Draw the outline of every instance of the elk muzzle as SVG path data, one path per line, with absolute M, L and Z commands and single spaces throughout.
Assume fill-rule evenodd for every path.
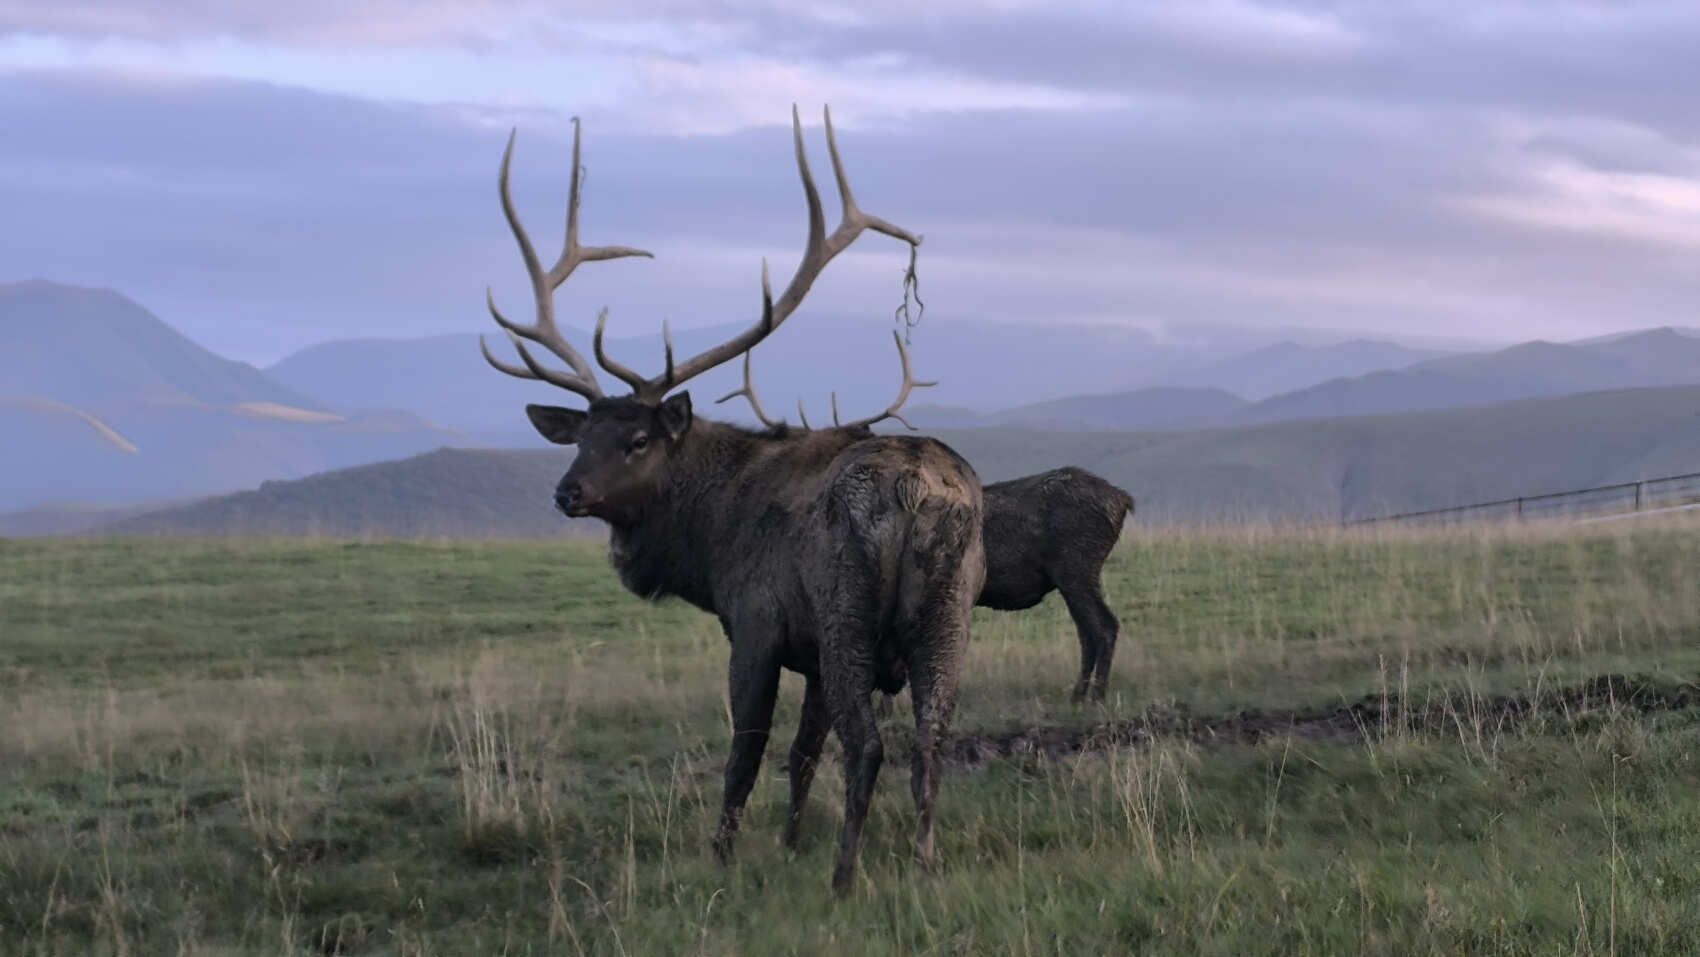
M 599 500 L 595 495 L 588 492 L 582 483 L 575 479 L 567 478 L 558 483 L 554 496 L 556 509 L 568 517 L 583 517 L 590 514 L 590 510 Z

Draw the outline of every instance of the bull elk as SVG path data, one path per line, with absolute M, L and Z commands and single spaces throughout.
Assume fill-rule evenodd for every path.
M 647 378 L 606 354 L 603 342 L 607 311 L 599 317 L 592 343 L 597 364 L 629 387 L 630 395 L 606 396 L 589 362 L 565 340 L 555 321 L 553 295 L 581 263 L 651 255 L 635 248 L 579 244 L 580 132 L 576 122 L 564 249 L 546 269 L 515 212 L 509 189 L 512 137 L 498 178 L 501 203 L 531 281 L 536 320 L 527 325 L 506 318 L 490 296 L 488 309 L 517 349 L 519 365 L 497 358 L 483 345 L 485 360 L 503 373 L 556 385 L 589 401 L 587 410 L 529 405 L 526 413 L 539 432 L 551 442 L 577 446 L 577 454 L 555 490 L 556 507 L 567 515 L 599 517 L 610 526 L 610 561 L 626 588 L 644 598 L 678 597 L 718 617 L 731 646 L 729 677 L 733 733 L 714 852 L 726 862 L 766 747 L 781 670 L 800 672 L 806 681 L 800 724 L 789 754 L 790 806 L 784 842 L 794 848 L 814 770 L 829 726 L 843 746 L 846 786 L 845 814 L 832 885 L 842 893 L 852 882 L 869 802 L 885 753 L 870 699 L 875 688 L 894 693 L 908 681 L 917 725 L 912 777 L 918 859 L 931 867 L 940 746 L 952 713 L 973 604 L 984 577 L 981 486 L 970 465 L 941 442 L 923 437 L 873 435 L 868 426 L 896 416 L 914 386 L 907 349 L 897 340 L 904 376 L 897 400 L 880 413 L 829 432 L 755 431 L 694 417 L 690 393 L 676 389 L 705 372 L 753 349 L 792 316 L 825 266 L 869 229 L 917 247 L 920 237 L 861 210 L 852 195 L 827 113 L 824 131 L 842 205 L 841 222 L 829 235 L 795 108 L 791 130 L 808 213 L 806 249 L 787 287 L 775 298 L 763 263 L 761 318 L 731 340 L 679 361 L 664 326 L 665 370 Z M 566 371 L 539 362 L 528 343 L 545 349 L 567 365 Z
M 985 580 L 976 604 L 996 610 L 1022 610 L 1035 606 L 1054 590 L 1060 592 L 1076 628 L 1081 654 L 1080 673 L 1072 694 L 1075 701 L 1104 699 L 1120 623 L 1104 598 L 1102 570 L 1121 534 L 1125 519 L 1135 509 L 1134 497 L 1099 476 L 1079 467 L 1064 467 L 983 487 L 983 544 L 987 565 Z M 789 432 L 792 428 L 783 418 L 770 415 L 762 405 L 754 383 L 750 360 L 745 354 L 743 387 L 720 400 L 743 397 L 760 423 L 773 432 Z M 872 430 L 854 423 L 833 432 L 845 444 L 857 440 L 854 429 Z M 803 430 L 809 428 L 806 413 L 798 405 Z M 883 710 L 889 710 L 889 693 Z

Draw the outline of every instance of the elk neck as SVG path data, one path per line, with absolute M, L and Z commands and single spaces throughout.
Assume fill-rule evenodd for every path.
M 672 454 L 656 496 L 633 523 L 612 526 L 609 558 L 627 589 L 645 598 L 679 597 L 708 612 L 721 614 L 716 597 L 726 577 L 740 575 L 768 551 L 765 540 L 799 526 L 818 487 L 824 464 L 863 435 L 835 430 L 808 432 L 783 430 L 753 431 L 725 423 L 698 419 Z

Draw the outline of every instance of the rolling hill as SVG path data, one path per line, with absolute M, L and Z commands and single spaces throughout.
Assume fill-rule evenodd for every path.
M 1128 392 L 1066 397 L 985 414 L 962 408 L 921 405 L 906 417 L 922 428 L 980 428 L 1003 427 L 1081 431 L 1122 431 L 1173 430 L 1208 426 L 1224 419 L 1249 405 L 1246 401 L 1224 390 L 1207 388 L 1153 387 Z
M 348 465 L 388 459 L 466 440 L 463 436 L 400 412 L 341 413 L 319 400 L 279 384 L 252 366 L 222 358 L 190 341 L 137 304 L 116 293 L 34 280 L 0 285 L 0 437 L 14 466 L 0 471 L 0 510 L 9 511 L 58 502 L 113 505 L 179 498 L 251 487 L 266 479 L 300 477 Z
M 255 490 L 221 496 L 118 520 L 97 529 L 111 534 L 213 536 L 229 535 L 432 538 L 541 538 L 602 534 L 604 526 L 595 520 L 567 520 L 553 509 L 551 492 L 571 457 L 558 451 L 440 450 L 404 459 L 339 470 L 299 480 L 266 482 Z
M 1099 472 L 1138 495 L 1141 514 L 1154 520 L 1338 520 L 1541 493 L 1700 470 L 1700 387 L 1615 391 L 1437 412 L 1342 418 L 1153 436 L 1143 435 L 1040 433 L 982 430 L 952 434 L 949 440 L 992 479 L 1071 462 Z
M 1287 340 L 1160 378 L 1163 385 L 1224 390 L 1253 402 L 1336 379 L 1349 378 L 1386 370 L 1398 370 L 1423 362 L 1456 354 L 1440 350 L 1414 348 L 1388 341 L 1358 339 L 1334 344 L 1306 345 Z
M 1232 422 L 1258 423 L 1455 408 L 1605 390 L 1692 385 L 1700 384 L 1700 334 L 1668 327 L 1612 337 L 1571 343 L 1530 342 L 1493 352 L 1443 357 L 1401 369 L 1336 380 L 1264 400 L 1235 414 Z
M 40 280 L 0 284 L 0 394 L 50 399 L 100 415 L 119 414 L 138 403 L 160 406 L 231 406 L 248 401 L 322 411 L 325 407 L 317 400 L 278 383 L 250 365 L 223 358 L 193 342 L 133 301 L 111 290 L 76 287 Z
M 1357 376 L 1338 378 L 1252 403 L 1238 399 L 1290 373 L 1301 378 L 1300 368 L 1318 372 L 1331 364 L 1393 362 L 1423 353 L 1386 343 L 1360 342 L 1328 346 L 1278 345 L 1254 351 L 1196 374 L 1202 380 L 1231 379 L 1248 385 L 1246 393 L 1203 387 L 1157 387 L 1098 395 L 1081 395 L 987 412 L 957 407 L 917 406 L 912 420 L 934 428 L 1018 427 L 1075 430 L 1118 430 L 1214 428 L 1368 415 L 1433 411 L 1609 390 L 1700 385 L 1700 333 L 1663 328 L 1571 343 L 1530 342 L 1491 352 L 1452 354 Z
M 995 481 L 1070 463 L 1092 469 L 1137 495 L 1140 522 L 1331 521 L 1575 488 L 1700 469 L 1700 387 L 1617 391 L 1458 410 L 1175 433 L 986 429 L 943 430 L 937 434 L 972 461 L 984 481 Z M 391 536 L 529 537 L 592 531 L 595 524 L 574 528 L 549 510 L 548 495 L 570 456 L 554 451 L 447 451 L 290 482 L 137 517 L 99 529 L 118 534 L 317 534 Z

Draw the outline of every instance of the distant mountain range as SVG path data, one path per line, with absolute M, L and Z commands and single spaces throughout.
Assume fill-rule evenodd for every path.
M 10 397 L 34 396 L 59 401 L 101 417 L 121 416 L 139 404 L 163 407 L 232 407 L 242 403 L 263 403 L 325 412 L 321 401 L 282 385 L 250 365 L 226 359 L 199 346 L 131 300 L 115 292 L 32 280 L 0 285 L 0 393 Z
M 1210 495 L 1258 513 L 1293 514 L 1357 509 L 1385 490 L 1388 501 L 1445 504 L 1476 494 L 1463 478 L 1444 490 L 1425 474 L 1421 488 L 1400 492 L 1397 471 L 1366 479 L 1361 454 L 1403 418 L 1366 419 L 1289 431 L 1284 424 L 1373 414 L 1416 413 L 1611 390 L 1700 385 L 1700 334 L 1666 328 L 1567 343 L 1532 342 L 1492 352 L 1446 353 L 1368 340 L 1275 339 L 1214 329 L 1161 337 L 1125 327 L 951 321 L 929 321 L 913 332 L 916 374 L 945 380 L 910 407 L 911 419 L 930 430 L 948 430 L 991 467 L 1007 461 L 1026 469 L 1140 453 L 1115 467 L 1147 484 L 1178 481 L 1176 514 L 1200 515 Z M 88 527 L 110 518 L 91 508 L 187 500 L 455 447 L 539 447 L 520 410 L 526 401 L 562 401 L 560 390 L 508 378 L 484 366 L 474 334 L 411 340 L 352 340 L 321 344 L 262 370 L 208 352 L 120 293 L 34 281 L 0 284 L 0 440 L 13 454 L 0 474 L 0 514 L 0 528 Z M 755 374 L 769 408 L 796 422 L 794 399 L 803 395 L 821 425 L 833 389 L 853 415 L 885 405 L 898 381 L 890 324 L 815 316 L 804 319 L 807 335 L 787 327 L 757 351 Z M 749 422 L 742 402 L 717 407 L 710 401 L 739 384 L 737 362 L 692 383 L 700 414 Z M 1307 469 L 1355 469 L 1334 498 L 1269 463 L 1295 454 Z M 660 361 L 660 336 L 650 333 L 610 340 L 609 351 L 641 367 Z M 695 352 L 730 335 L 735 326 L 680 332 L 678 351 Z M 1405 464 L 1461 477 L 1481 470 L 1441 456 Z M 469 518 L 469 526 L 517 531 L 536 517 L 515 512 L 511 518 Z M 1354 435 L 1351 454 L 1307 444 L 1322 435 Z M 1666 444 L 1663 454 L 1677 472 L 1688 467 L 1683 446 Z M 1571 411 L 1592 415 L 1606 400 L 1594 396 Z M 1499 488 L 1517 478 L 1488 468 Z M 374 527 L 401 528 L 400 519 L 380 517 Z M 1541 484 L 1533 463 L 1526 482 Z
M 937 405 L 935 418 L 950 418 L 953 410 L 972 416 L 1014 405 L 1013 396 L 1030 403 L 1152 389 L 1120 415 L 1087 414 L 1093 423 L 1125 420 L 1132 427 L 1176 427 L 1204 423 L 1183 394 L 1153 387 L 1175 387 L 1251 398 L 1377 369 L 1397 368 L 1445 353 L 1375 342 L 1305 345 L 1289 341 L 1271 342 L 1258 332 L 1186 336 L 1176 342 L 1130 327 L 1023 324 L 952 319 L 926 322 L 913 332 L 911 349 L 918 378 L 940 381 L 939 387 L 918 394 L 916 403 Z M 528 428 L 518 410 L 525 402 L 552 401 L 559 390 L 498 375 L 480 358 L 477 334 L 406 340 L 351 340 L 322 343 L 288 357 L 265 370 L 277 382 L 343 410 L 398 409 L 495 441 L 513 441 Z M 898 382 L 898 367 L 889 323 L 824 316 L 798 317 L 808 331 L 784 328 L 757 349 L 754 375 L 769 410 L 796 422 L 795 402 L 803 398 L 814 421 L 826 421 L 833 391 L 845 410 L 875 410 L 887 404 Z M 658 329 L 642 335 L 608 339 L 608 351 L 643 370 L 658 364 L 663 350 Z M 740 386 L 741 367 L 732 362 L 689 386 L 700 407 Z M 681 353 L 696 352 L 737 333 L 740 325 L 677 332 L 677 347 Z M 1177 418 L 1156 409 L 1140 413 L 1130 407 L 1144 401 L 1188 410 Z M 1232 407 L 1199 394 L 1199 412 L 1226 414 Z M 714 410 L 718 416 L 750 422 L 742 403 Z M 590 332 L 576 329 L 568 335 L 588 355 Z M 509 344 L 492 328 L 491 347 L 506 357 Z M 1065 415 L 1059 426 L 1081 427 Z
M 1700 387 L 1618 391 L 1502 404 L 1488 408 L 1312 421 L 1208 431 L 1161 433 L 1031 431 L 1005 428 L 939 431 L 938 435 L 972 461 L 984 481 L 995 481 L 1070 463 L 1096 471 L 1137 496 L 1139 522 L 1331 521 L 1562 490 L 1700 470 Z M 549 508 L 549 493 L 570 459 L 570 451 L 444 451 L 287 482 L 91 526 L 101 533 L 195 535 L 247 534 L 400 537 L 539 537 L 602 533 L 597 522 L 568 522 Z
M 1535 341 L 1493 352 L 1442 357 L 1397 370 L 1379 371 L 1352 378 L 1340 378 L 1267 399 L 1233 415 L 1233 422 L 1254 423 L 1468 407 L 1525 399 L 1603 390 L 1700 384 L 1700 335 L 1693 330 L 1659 329 L 1567 344 Z
M 358 463 L 393 458 L 465 440 L 464 436 L 400 411 L 348 414 L 279 383 L 253 367 L 219 357 L 182 336 L 134 302 L 112 292 L 32 281 L 0 285 L 0 441 L 7 449 L 7 468 L 0 470 L 0 509 L 15 509 L 55 502 L 135 503 L 251 487 L 267 479 L 297 477 Z
M 1396 370 L 1457 353 L 1432 349 L 1418 349 L 1387 341 L 1358 339 L 1334 344 L 1304 345 L 1286 340 L 1158 379 L 1161 385 L 1219 389 L 1253 402 L 1336 379 L 1348 378 L 1385 370 Z
M 1015 427 L 1073 430 L 1169 430 L 1215 428 L 1367 415 L 1430 411 L 1618 389 L 1700 385 L 1700 331 L 1662 328 L 1566 344 L 1531 342 L 1491 352 L 1446 355 L 1407 366 L 1333 379 L 1252 403 L 1224 390 L 1208 388 L 1156 387 L 1028 404 L 992 412 L 919 405 L 911 419 L 934 428 Z M 1252 356 L 1273 356 L 1290 370 L 1295 356 L 1313 356 L 1335 347 L 1281 347 L 1259 350 L 1220 368 L 1252 369 Z M 1408 358 L 1414 350 L 1384 351 L 1369 343 L 1348 343 L 1344 356 L 1365 359 L 1372 355 Z
M 1005 427 L 1075 431 L 1133 431 L 1186 429 L 1218 425 L 1249 405 L 1244 399 L 1220 389 L 1159 386 L 1119 393 L 1076 396 L 1025 405 L 996 412 L 979 412 L 969 409 L 920 405 L 907 417 L 919 427 L 945 429 Z

